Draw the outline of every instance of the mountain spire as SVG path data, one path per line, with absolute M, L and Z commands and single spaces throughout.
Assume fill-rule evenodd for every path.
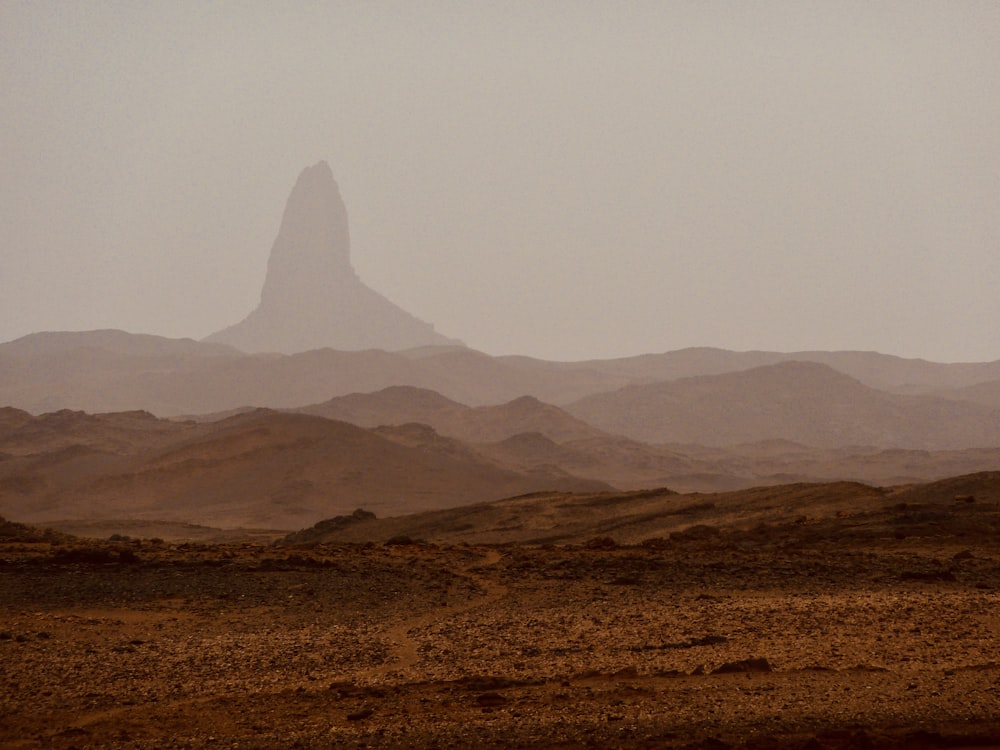
M 327 163 L 322 161 L 301 173 L 287 201 L 279 231 L 269 257 L 267 274 L 261 296 L 262 304 L 275 300 L 278 305 L 284 297 L 300 295 L 311 286 L 327 284 L 332 279 L 347 277 L 357 280 L 357 276 L 350 262 L 350 241 L 347 213 L 338 186 Z
M 259 305 L 243 321 L 206 337 L 207 341 L 226 343 L 248 352 L 269 351 L 291 353 L 326 347 L 346 350 L 375 349 L 398 350 L 428 345 L 457 345 L 461 343 L 436 333 L 433 326 L 412 316 L 364 284 L 351 265 L 347 211 L 329 165 L 323 161 L 301 172 L 288 198 L 279 231 L 272 247 Z

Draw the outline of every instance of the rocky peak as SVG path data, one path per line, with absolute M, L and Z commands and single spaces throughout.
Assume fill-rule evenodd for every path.
M 346 208 L 329 165 L 322 161 L 300 173 L 288 199 L 279 230 L 271 251 L 259 306 L 243 321 L 210 336 L 205 340 L 229 344 L 248 352 L 270 351 L 292 353 L 326 347 L 347 350 L 373 349 L 400 350 L 423 346 L 461 343 L 437 334 L 432 326 L 407 313 L 364 284 L 353 269 L 350 258 L 350 238 Z
M 347 211 L 329 165 L 322 161 L 301 173 L 288 199 L 278 234 L 273 244 L 261 298 L 262 305 L 274 304 L 281 305 L 298 297 L 310 287 L 321 287 L 334 279 L 358 280 L 350 261 L 350 240 Z

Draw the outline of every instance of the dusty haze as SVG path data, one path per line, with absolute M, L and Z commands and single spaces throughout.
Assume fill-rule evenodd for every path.
M 364 282 L 440 332 L 495 355 L 514 352 L 563 359 L 616 356 L 702 345 L 739 349 L 869 349 L 946 361 L 996 359 L 1000 228 L 1000 6 L 994 3 L 665 4 L 590 5 L 556 2 L 498 8 L 460 3 L 299 5 L 289 10 L 265 3 L 69 4 L 42 2 L 0 4 L 0 342 L 39 330 L 113 328 L 199 338 L 241 319 L 256 306 L 287 193 L 303 168 L 325 158 L 333 170 L 351 217 L 352 261 Z

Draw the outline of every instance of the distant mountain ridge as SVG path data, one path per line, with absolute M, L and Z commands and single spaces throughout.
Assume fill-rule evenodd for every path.
M 296 408 L 356 393 L 369 393 L 397 385 L 426 389 L 466 406 L 500 405 L 527 395 L 562 408 L 589 396 L 612 393 L 624 387 L 652 385 L 688 376 L 706 376 L 752 370 L 748 365 L 763 359 L 784 362 L 810 354 L 728 352 L 715 349 L 692 349 L 613 360 L 553 362 L 517 356 L 494 357 L 461 346 L 423 347 L 399 352 L 320 349 L 293 355 L 267 354 L 248 355 L 224 345 L 110 331 L 38 333 L 0 345 L 0 403 L 38 414 L 66 408 L 97 412 L 145 410 L 162 417 L 221 412 L 245 407 Z M 1000 362 L 947 364 L 908 360 L 876 353 L 828 352 L 816 357 L 868 387 L 933 395 L 939 400 L 972 404 L 984 414 L 995 408 L 991 400 L 1000 377 Z
M 115 329 L 103 329 L 83 332 L 58 331 L 34 333 L 0 345 L 0 350 L 4 354 L 26 359 L 49 356 L 59 358 L 75 350 L 89 349 L 125 357 L 208 357 L 240 354 L 239 350 L 224 344 L 208 344 L 188 338 L 176 339 L 147 334 L 137 334 Z
M 573 477 L 563 472 L 525 474 L 490 461 L 457 441 L 444 438 L 414 441 L 314 416 L 258 410 L 212 423 L 175 422 L 137 413 L 93 415 L 66 411 L 35 417 L 11 411 L 0 414 L 0 515 L 37 523 L 68 518 L 106 519 L 117 518 L 198 521 L 224 527 L 300 528 L 326 516 L 349 512 L 362 505 L 383 516 L 446 507 L 547 489 L 591 491 L 610 488 L 603 482 Z
M 824 448 L 855 445 L 894 448 L 949 449 L 1000 445 L 1000 410 L 973 404 L 926 396 L 903 396 L 875 389 L 822 363 L 790 361 L 718 375 L 707 375 L 651 384 L 629 386 L 618 391 L 588 396 L 566 407 L 571 414 L 604 430 L 649 443 L 692 443 L 715 446 L 781 439 Z
M 658 354 L 647 354 L 619 359 L 583 361 L 574 365 L 596 367 L 605 372 L 648 382 L 657 382 L 704 375 L 713 375 L 749 369 L 791 361 L 813 362 L 825 365 L 850 376 L 871 387 L 905 393 L 926 393 L 938 389 L 957 389 L 993 380 L 1000 380 L 1000 360 L 977 363 L 941 363 L 918 359 L 910 359 L 869 351 L 809 351 L 787 352 L 747 351 L 740 352 L 707 347 L 695 347 Z
M 604 436 L 603 432 L 576 418 L 559 408 L 542 402 L 531 396 L 524 396 L 501 405 L 470 407 L 446 398 L 434 391 L 406 386 L 393 386 L 373 393 L 357 393 L 335 398 L 323 403 L 299 408 L 301 412 L 349 422 L 364 427 L 418 422 L 427 424 L 443 435 L 474 443 L 498 442 L 522 433 L 536 432 L 559 442 L 576 439 Z

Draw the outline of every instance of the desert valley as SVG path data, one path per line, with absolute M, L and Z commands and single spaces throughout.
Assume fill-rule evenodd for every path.
M 618 359 L 565 362 L 485 354 L 441 334 L 362 283 L 350 262 L 346 212 L 327 164 L 305 169 L 292 191 L 272 253 L 259 306 L 242 321 L 198 341 L 107 330 L 34 333 L 0 346 L 0 748 L 572 747 L 620 748 L 1000 748 L 1000 361 L 951 364 L 854 351 L 746 352 L 699 348 Z

